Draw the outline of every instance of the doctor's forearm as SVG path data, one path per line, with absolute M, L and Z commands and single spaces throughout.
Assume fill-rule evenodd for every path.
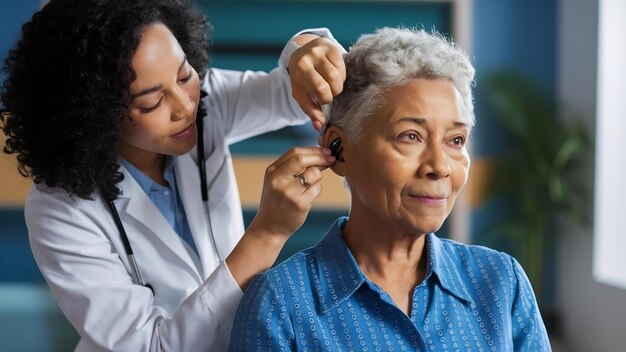
M 244 290 L 255 275 L 271 267 L 288 238 L 302 226 L 313 204 L 321 192 L 322 171 L 327 168 L 335 162 L 335 158 L 327 148 L 312 147 L 308 148 L 293 148 L 282 155 L 267 168 L 265 174 L 261 199 L 258 212 L 241 239 L 225 261 L 233 277 L 239 286 Z M 302 174 L 307 171 L 306 179 Z
M 286 241 L 288 236 L 275 235 L 266 233 L 262 231 L 249 229 L 226 259 L 227 265 L 233 277 L 242 290 L 244 291 L 254 276 L 270 268 L 276 259 Z

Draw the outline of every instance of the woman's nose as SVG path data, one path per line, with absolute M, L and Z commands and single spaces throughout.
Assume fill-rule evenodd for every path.
M 435 179 L 443 178 L 449 176 L 451 171 L 450 165 L 448 157 L 445 153 L 443 146 L 439 145 L 428 145 L 422 153 L 422 161 L 418 171 L 420 176 Z

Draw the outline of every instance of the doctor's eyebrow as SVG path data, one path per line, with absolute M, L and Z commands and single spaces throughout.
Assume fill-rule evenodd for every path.
M 139 92 L 132 95 L 131 98 L 134 99 L 140 96 L 146 95 L 157 91 L 163 88 L 162 84 L 156 86 L 144 89 Z M 180 73 L 184 66 L 187 61 L 187 59 L 186 55 L 185 55 L 177 71 L 177 74 Z

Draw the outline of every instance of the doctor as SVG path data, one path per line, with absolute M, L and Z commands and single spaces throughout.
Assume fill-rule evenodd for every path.
M 25 209 L 31 248 L 40 269 L 65 315 L 81 335 L 77 351 L 218 351 L 226 349 L 236 307 L 251 277 L 271 266 L 285 241 L 300 227 L 320 190 L 321 171 L 335 161 L 326 148 L 292 149 L 267 168 L 259 213 L 245 231 L 228 144 L 288 125 L 307 122 L 299 103 L 319 128 L 324 121 L 316 102 L 327 103 L 341 91 L 345 74 L 341 51 L 327 30 L 314 30 L 295 36 L 282 51 L 278 67 L 269 73 L 207 69 L 207 24 L 201 12 L 189 3 L 175 0 L 52 0 L 23 27 L 22 37 L 7 59 L 7 79 L 1 95 L 5 109 L 0 123 L 7 138 L 5 152 L 18 154 L 20 172 L 35 178 Z

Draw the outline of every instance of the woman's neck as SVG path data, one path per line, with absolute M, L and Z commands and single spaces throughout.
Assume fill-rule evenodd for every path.
M 345 240 L 359 266 L 365 275 L 389 294 L 397 305 L 405 314 L 410 315 L 411 298 L 414 288 L 423 281 L 427 267 L 425 239 L 426 235 L 405 232 L 399 226 L 385 222 L 374 214 L 368 212 L 351 209 L 349 218 L 342 231 Z
M 365 271 L 383 274 L 391 268 L 395 271 L 400 270 L 406 271 L 419 272 L 421 267 L 425 267 L 425 235 L 404 232 L 399 228 L 385 224 L 370 216 L 367 220 L 351 211 L 350 216 L 342 231 L 345 239 L 360 267 Z
M 164 177 L 164 172 L 166 161 L 166 156 L 162 154 L 147 151 L 136 148 L 127 148 L 118 148 L 118 151 L 121 157 L 137 168 L 141 172 L 162 186 L 170 186 Z

